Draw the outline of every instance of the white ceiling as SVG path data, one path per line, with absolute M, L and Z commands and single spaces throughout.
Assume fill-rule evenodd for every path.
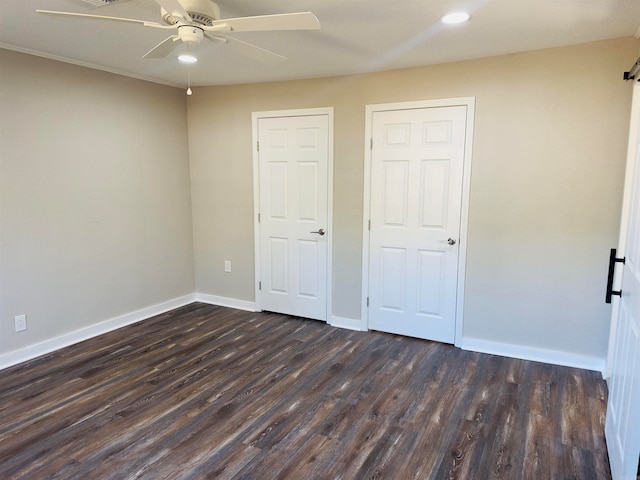
M 186 85 L 188 69 L 193 85 L 218 85 L 296 79 L 368 72 L 456 61 L 633 35 L 638 32 L 640 24 L 640 0 L 240 0 L 217 0 L 223 18 L 304 11 L 314 12 L 321 24 L 321 30 L 312 31 L 261 32 L 229 34 L 288 57 L 287 62 L 274 66 L 268 66 L 240 55 L 223 44 L 205 41 L 192 49 L 201 60 L 191 67 L 179 63 L 176 58 L 182 46 L 167 59 L 141 59 L 144 54 L 174 31 L 159 30 L 135 24 L 56 17 L 35 13 L 36 9 L 56 10 L 103 15 L 161 22 L 159 5 L 152 0 L 131 0 L 93 9 L 81 0 L 0 0 L 0 47 L 36 54 L 171 85 Z M 445 13 L 466 9 L 473 16 L 467 24 L 447 27 L 439 21 Z

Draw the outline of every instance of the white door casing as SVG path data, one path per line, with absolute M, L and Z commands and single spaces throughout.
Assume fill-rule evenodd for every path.
M 363 296 L 362 315 L 369 328 L 457 344 L 461 336 L 466 238 L 474 98 L 367 106 L 367 149 L 365 161 L 365 217 L 363 247 Z
M 331 247 L 332 230 L 331 224 L 332 126 L 332 109 L 307 109 L 302 110 L 254 113 L 254 184 L 256 279 L 256 306 L 258 310 L 267 310 L 326 321 L 330 311 Z
M 636 480 L 640 454 L 640 84 L 634 87 L 634 98 L 625 191 L 625 202 L 621 224 L 621 237 L 617 257 L 624 257 L 620 286 L 621 295 L 614 305 L 607 366 L 609 391 L 605 431 L 613 480 Z

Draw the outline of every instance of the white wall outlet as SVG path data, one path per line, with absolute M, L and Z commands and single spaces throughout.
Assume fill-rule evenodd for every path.
M 15 331 L 18 332 L 26 330 L 27 326 L 26 325 L 26 314 L 22 314 L 14 317 L 15 325 Z
M 225 260 L 224 263 L 224 271 L 227 272 L 231 272 L 231 261 L 229 260 Z

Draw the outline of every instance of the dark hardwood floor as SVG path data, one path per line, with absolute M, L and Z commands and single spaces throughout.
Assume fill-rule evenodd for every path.
M 447 345 L 375 332 L 356 332 L 332 328 L 322 323 L 275 314 L 251 313 L 196 303 L 4 370 L 0 372 L 0 479 L 122 479 L 129 478 L 168 479 L 188 478 L 267 479 L 609 479 L 610 475 L 603 430 L 607 391 L 599 373 L 463 351 Z

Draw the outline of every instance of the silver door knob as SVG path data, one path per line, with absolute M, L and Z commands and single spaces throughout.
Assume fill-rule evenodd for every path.
M 325 233 L 324 229 L 321 228 L 317 231 L 313 231 L 309 232 L 312 233 L 318 234 L 322 236 L 326 234 Z
M 453 245 L 456 244 L 456 239 L 455 239 L 451 237 L 449 237 L 447 241 L 447 242 L 449 245 Z

